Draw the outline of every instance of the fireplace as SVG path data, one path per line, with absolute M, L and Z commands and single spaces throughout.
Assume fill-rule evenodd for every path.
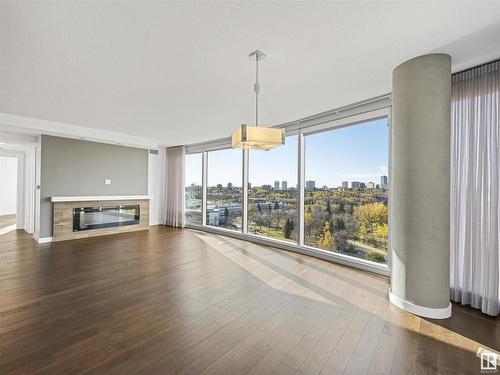
M 140 220 L 140 204 L 133 204 L 131 205 L 117 205 L 103 206 L 87 207 L 73 208 L 73 232 L 102 228 L 116 227 L 139 224 Z

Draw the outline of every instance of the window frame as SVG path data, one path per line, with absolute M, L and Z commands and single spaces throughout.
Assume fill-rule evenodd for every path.
M 196 225 L 198 224 L 189 223 L 189 225 L 186 221 L 186 213 L 189 212 L 197 212 L 199 211 L 192 210 L 188 210 L 186 204 L 186 192 L 185 171 L 184 173 L 184 204 L 183 211 L 184 209 L 183 218 L 184 223 L 186 226 L 191 225 Z M 199 152 L 193 152 L 188 155 L 195 155 L 200 154 L 200 165 L 199 165 L 202 169 L 201 177 L 202 177 L 201 183 L 202 191 L 202 200 L 201 204 L 203 205 L 204 199 L 203 198 L 203 154 Z M 203 215 L 203 206 L 201 208 L 200 214 Z M 203 219 L 202 221 L 201 225 L 202 223 L 203 225 Z M 186 157 L 188 154 L 185 154 Z M 186 165 L 186 163 L 183 164 Z

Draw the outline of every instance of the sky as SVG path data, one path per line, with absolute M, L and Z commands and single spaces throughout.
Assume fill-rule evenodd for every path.
M 305 136 L 305 180 L 316 180 L 316 187 L 326 186 L 331 187 L 341 186 L 342 181 L 355 181 L 380 183 L 380 176 L 388 174 L 388 132 L 387 119 L 381 119 L 365 123 Z M 286 137 L 285 145 L 269 151 L 250 151 L 249 166 L 249 182 L 254 186 L 260 186 L 264 184 L 274 185 L 275 179 L 281 181 L 286 180 L 289 187 L 295 186 L 297 182 L 297 136 Z M 242 159 L 240 150 L 229 149 L 210 152 L 208 158 L 208 186 L 214 186 L 218 184 L 226 186 L 228 182 L 232 182 L 234 186 L 241 186 L 241 179 Z M 186 156 L 186 186 L 193 182 L 201 186 L 201 154 L 195 154 Z

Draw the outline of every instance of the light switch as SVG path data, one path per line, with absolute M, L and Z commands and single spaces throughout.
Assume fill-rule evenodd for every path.
M 105 185 L 111 185 L 111 179 L 105 179 Z

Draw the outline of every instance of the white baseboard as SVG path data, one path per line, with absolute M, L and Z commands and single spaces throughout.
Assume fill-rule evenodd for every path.
M 452 307 L 450 301 L 448 306 L 444 308 L 430 308 L 414 304 L 410 302 L 400 298 L 396 296 L 391 292 L 389 292 L 389 298 L 390 302 L 399 308 L 406 311 L 416 315 L 428 318 L 435 319 L 445 319 L 451 317 Z
M 39 238 L 35 238 L 36 241 L 40 244 L 47 243 L 51 243 L 53 241 L 53 237 L 43 237 Z

